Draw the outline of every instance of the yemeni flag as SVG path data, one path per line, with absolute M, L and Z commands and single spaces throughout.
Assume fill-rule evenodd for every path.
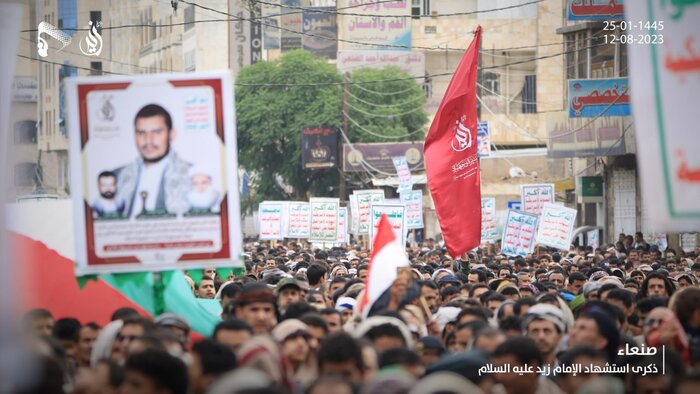
M 446 246 L 451 256 L 457 258 L 480 244 L 481 228 L 481 199 L 477 136 L 476 90 L 478 52 L 480 45 L 481 27 L 478 26 L 472 41 L 455 72 L 437 111 L 424 144 L 424 156 L 429 188 L 434 201 L 438 218 Z
M 359 310 L 364 314 L 369 311 L 371 307 L 386 290 L 390 288 L 397 276 L 397 269 L 400 267 L 408 267 L 409 263 L 401 243 L 401 239 L 397 238 L 386 214 L 382 214 L 378 225 L 377 232 L 372 247 L 372 253 L 370 258 L 370 262 L 368 267 L 369 271 L 364 292 L 358 304 Z

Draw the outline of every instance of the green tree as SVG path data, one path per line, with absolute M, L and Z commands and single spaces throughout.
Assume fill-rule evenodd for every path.
M 330 192 L 329 187 L 338 187 L 338 169 L 316 170 L 303 170 L 301 160 L 302 152 L 301 131 L 304 126 L 324 125 L 342 127 L 342 91 L 338 84 L 313 86 L 238 86 L 236 90 L 236 105 L 239 160 L 242 166 L 256 174 L 253 180 L 255 187 L 254 200 L 289 199 L 306 200 L 309 192 L 317 196 L 337 195 L 337 190 Z M 260 62 L 242 69 L 236 81 L 240 84 L 268 84 L 339 83 L 343 80 L 334 65 L 328 64 L 327 60 L 303 51 L 292 51 L 271 62 Z M 293 187 L 294 194 L 287 194 L 280 184 L 279 180 Z
M 423 107 L 427 100 L 425 93 L 415 79 L 409 79 L 410 75 L 402 72 L 396 67 L 387 67 L 383 69 L 361 68 L 351 73 L 350 98 L 351 105 L 349 113 L 350 119 L 349 123 L 350 129 L 349 137 L 352 142 L 379 142 L 422 141 L 425 137 L 423 130 L 428 120 L 428 116 Z M 361 83 L 357 82 L 377 80 L 382 82 Z

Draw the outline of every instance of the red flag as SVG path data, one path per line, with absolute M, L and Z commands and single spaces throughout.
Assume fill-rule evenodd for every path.
M 397 238 L 386 214 L 382 214 L 377 228 L 377 232 L 372 247 L 372 251 L 368 268 L 368 275 L 366 279 L 364 292 L 358 304 L 359 311 L 367 312 L 373 303 L 391 286 L 398 275 L 397 270 L 400 266 L 408 267 L 409 263 L 406 254 L 399 238 Z
M 481 233 L 481 202 L 479 166 L 477 152 L 477 123 L 476 100 L 477 62 L 482 27 L 478 26 L 472 41 L 456 70 L 450 82 L 432 123 L 424 145 L 424 156 L 429 188 L 435 203 L 436 210 L 445 243 L 451 256 L 456 258 L 479 245 Z

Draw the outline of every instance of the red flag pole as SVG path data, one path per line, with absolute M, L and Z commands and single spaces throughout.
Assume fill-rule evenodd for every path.
M 438 109 L 424 144 L 424 157 L 429 189 L 433 198 L 444 241 L 451 256 L 459 256 L 479 245 L 481 233 L 481 203 L 479 162 L 478 162 L 476 90 L 476 84 L 478 69 L 478 52 L 480 45 L 481 27 L 477 26 L 473 39 L 456 69 Z

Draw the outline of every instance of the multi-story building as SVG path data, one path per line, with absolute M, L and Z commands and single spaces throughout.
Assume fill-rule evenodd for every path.
M 61 49 L 62 44 L 44 32 L 39 32 L 49 46 L 47 57 L 38 58 L 37 71 L 39 98 L 37 107 L 39 161 L 37 163 L 43 175 L 42 185 L 44 192 L 60 196 L 67 196 L 70 192 L 69 183 L 68 134 L 66 122 L 66 107 L 64 86 L 62 82 L 65 78 L 81 75 L 101 75 L 105 67 L 104 56 L 110 53 L 110 41 L 102 37 L 103 16 L 107 16 L 110 4 L 109 0 L 100 0 L 88 2 L 80 2 L 76 0 L 40 0 L 35 3 L 34 13 L 36 20 L 32 26 L 38 26 L 40 22 L 45 21 L 59 29 L 70 37 L 70 44 Z M 94 24 L 101 39 L 101 51 L 99 56 L 88 56 L 83 53 L 88 51 L 89 22 Z
M 619 233 L 630 234 L 641 231 L 648 242 L 654 243 L 659 235 L 665 238 L 670 248 L 692 250 L 698 241 L 698 234 L 659 234 L 649 221 L 642 195 L 637 168 L 635 129 L 632 119 L 629 89 L 627 45 L 620 41 L 620 35 L 630 34 L 624 29 L 623 5 L 616 2 L 599 2 L 575 4 L 568 0 L 561 27 L 555 30 L 563 39 L 567 53 L 564 62 L 566 105 L 563 112 L 549 114 L 550 153 L 562 157 L 569 157 L 576 177 L 583 178 L 577 182 L 581 186 L 585 181 L 598 179 L 602 183 L 601 194 L 595 199 L 581 201 L 582 188 L 576 188 L 585 223 L 602 228 L 606 241 L 616 241 Z M 596 100 L 598 110 L 586 112 L 586 104 Z M 602 7 L 593 3 L 607 5 Z
M 39 168 L 37 164 L 39 158 L 37 142 L 38 135 L 37 118 L 38 91 L 37 86 L 37 64 L 26 57 L 33 57 L 36 50 L 36 33 L 21 33 L 16 64 L 16 70 L 11 95 L 10 128 L 8 134 L 8 149 L 6 153 L 6 162 L 8 186 L 5 201 L 14 201 L 17 197 L 29 194 L 36 190 L 39 173 Z M 23 32 L 35 28 L 35 16 L 33 8 L 25 3 L 23 12 L 22 27 Z
M 520 184 L 551 183 L 557 185 L 557 201 L 571 202 L 563 185 L 569 175 L 564 160 L 547 157 L 546 113 L 563 109 L 564 76 L 562 51 L 564 46 L 555 31 L 561 22 L 562 4 L 560 0 L 550 0 L 534 3 L 523 1 L 441 0 L 419 1 L 413 0 L 414 16 L 412 27 L 412 46 L 425 55 L 425 75 L 448 74 L 428 78 L 425 82 L 430 99 L 425 109 L 434 114 L 442 98 L 453 73 L 472 39 L 474 31 L 479 24 L 482 30 L 477 91 L 479 119 L 488 123 L 491 147 L 491 155 L 481 158 L 482 197 L 495 197 L 497 210 L 504 212 L 512 201 L 520 200 Z M 507 8 L 499 11 L 490 10 Z
M 38 189 L 51 195 L 66 197 L 70 194 L 65 93 L 62 82 L 66 77 L 111 74 L 134 74 L 228 69 L 233 62 L 240 63 L 229 50 L 229 27 L 236 24 L 225 14 L 242 9 L 242 3 L 238 1 L 219 0 L 206 3 L 210 11 L 190 5 L 180 4 L 176 12 L 169 2 L 153 0 L 146 1 L 130 0 L 123 1 L 107 0 L 86 1 L 70 0 L 36 0 L 26 5 L 23 30 L 31 32 L 23 33 L 19 54 L 32 59 L 18 57 L 13 126 L 15 146 L 11 147 L 12 172 L 8 177 L 15 180 L 15 190 L 9 190 L 9 200 Z M 32 32 L 43 20 L 69 35 L 70 44 L 66 46 L 45 32 Z M 92 56 L 86 56 L 89 22 L 94 22 L 101 42 L 101 52 Z M 37 55 L 37 40 L 39 36 L 49 45 L 46 58 Z M 240 29 L 240 34 L 246 37 L 248 32 Z M 243 59 L 240 64 L 250 64 L 249 60 Z

